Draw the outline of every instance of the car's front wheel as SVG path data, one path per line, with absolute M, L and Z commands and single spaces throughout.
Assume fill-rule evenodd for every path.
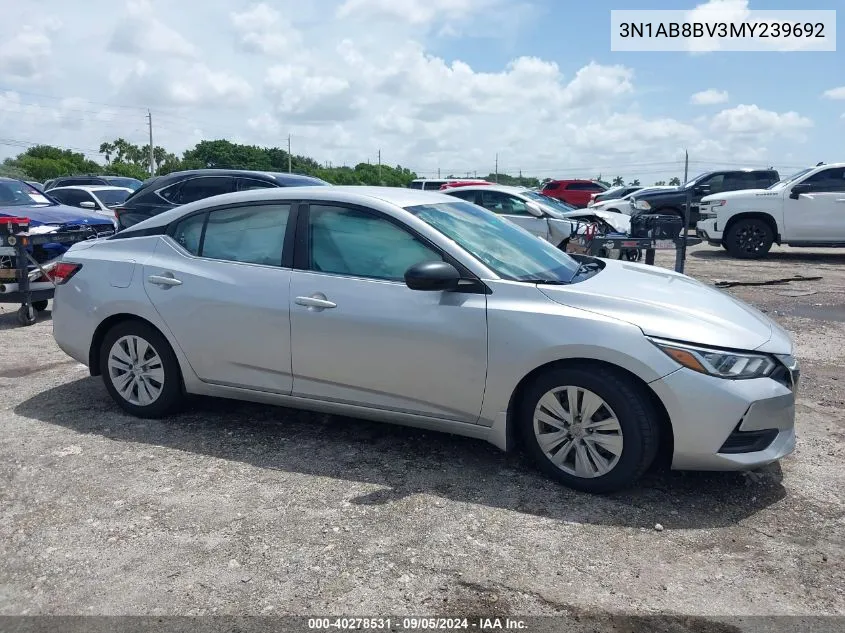
M 127 321 L 116 324 L 105 336 L 100 352 L 100 365 L 105 385 L 109 393 L 119 406 L 132 415 L 145 418 L 156 418 L 164 416 L 176 410 L 183 400 L 180 369 L 175 355 L 166 339 L 150 325 L 139 321 Z
M 659 434 L 654 407 L 641 386 L 625 374 L 597 364 L 588 368 L 561 368 L 544 373 L 529 386 L 524 394 L 519 415 L 523 441 L 526 449 L 540 469 L 569 487 L 590 493 L 607 493 L 629 486 L 639 478 L 653 462 L 657 453 Z
M 730 255 L 742 259 L 759 259 L 767 255 L 774 241 L 774 232 L 767 222 L 757 218 L 742 218 L 731 224 L 724 237 L 725 244 Z

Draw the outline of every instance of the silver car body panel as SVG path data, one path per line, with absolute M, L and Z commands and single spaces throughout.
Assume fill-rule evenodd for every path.
M 235 202 L 301 199 L 355 203 L 382 211 L 412 226 L 486 282 L 490 294 L 418 292 L 402 284 L 194 257 L 165 235 L 148 235 L 72 246 L 64 259 L 84 264 L 81 272 L 57 288 L 53 318 L 54 338 L 65 352 L 86 366 L 97 326 L 114 315 L 131 315 L 148 321 L 168 339 L 179 362 L 186 392 L 275 404 L 396 423 L 484 439 L 503 449 L 510 449 L 508 409 L 517 386 L 534 371 L 556 361 L 598 361 L 615 365 L 648 385 L 666 408 L 674 434 L 673 467 L 701 469 L 747 468 L 779 459 L 794 447 L 794 399 L 790 390 L 773 379 L 725 380 L 682 368 L 648 339 L 644 334 L 714 346 L 792 354 L 790 337 L 764 315 L 724 294 L 680 274 L 635 264 L 606 261 L 604 270 L 579 284 L 554 286 L 503 280 L 445 236 L 398 206 L 455 202 L 455 198 L 430 192 L 360 187 L 303 187 L 227 194 L 165 212 L 135 226 L 131 230 L 163 226 L 192 211 Z M 740 422 L 748 429 L 759 428 L 766 416 L 780 433 L 773 444 L 759 453 L 722 455 L 717 451 Z M 319 294 L 337 305 L 324 311 L 297 304 L 296 297 Z M 173 288 L 149 284 L 149 276 L 178 272 L 183 283 Z

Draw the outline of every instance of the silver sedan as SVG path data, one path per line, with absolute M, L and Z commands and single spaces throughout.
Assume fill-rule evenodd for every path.
M 392 422 L 487 440 L 506 451 L 520 444 L 542 470 L 575 489 L 605 493 L 632 484 L 661 453 L 677 469 L 731 470 L 756 467 L 786 456 L 794 447 L 794 391 L 798 373 L 789 336 L 765 315 L 717 290 L 682 275 L 649 266 L 570 255 L 481 207 L 443 194 L 397 188 L 307 187 L 258 190 L 222 195 L 170 210 L 106 239 L 74 245 L 55 272 L 58 284 L 53 315 L 55 339 L 64 351 L 102 377 L 115 403 L 134 416 L 157 417 L 175 413 L 188 393 L 227 397 Z

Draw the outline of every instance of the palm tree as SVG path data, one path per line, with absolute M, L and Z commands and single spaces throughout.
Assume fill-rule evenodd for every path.
M 632 186 L 641 186 L 640 182 L 637 178 L 629 183 L 631 187 Z
M 106 142 L 102 142 L 99 148 L 99 153 L 104 155 L 107 163 L 111 163 L 111 156 L 114 152 L 115 148 L 114 144 Z
M 679 178 L 678 177 L 674 177 L 667 183 L 671 186 L 680 186 L 681 182 Z
M 624 186 L 624 181 L 623 177 L 619 176 L 618 176 L 613 179 L 612 184 L 614 186 Z

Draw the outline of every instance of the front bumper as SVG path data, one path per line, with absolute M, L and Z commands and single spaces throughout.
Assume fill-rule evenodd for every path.
M 722 242 L 722 232 L 717 229 L 717 218 L 709 218 L 707 219 L 699 220 L 696 225 L 696 236 L 714 246 L 720 246 Z
M 772 378 L 762 378 L 747 380 L 730 380 L 703 375 L 688 369 L 680 369 L 650 384 L 666 408 L 672 425 L 674 438 L 673 469 L 688 470 L 741 470 L 754 468 L 779 460 L 793 451 L 795 446 L 795 405 L 794 388 L 788 380 L 781 382 Z

